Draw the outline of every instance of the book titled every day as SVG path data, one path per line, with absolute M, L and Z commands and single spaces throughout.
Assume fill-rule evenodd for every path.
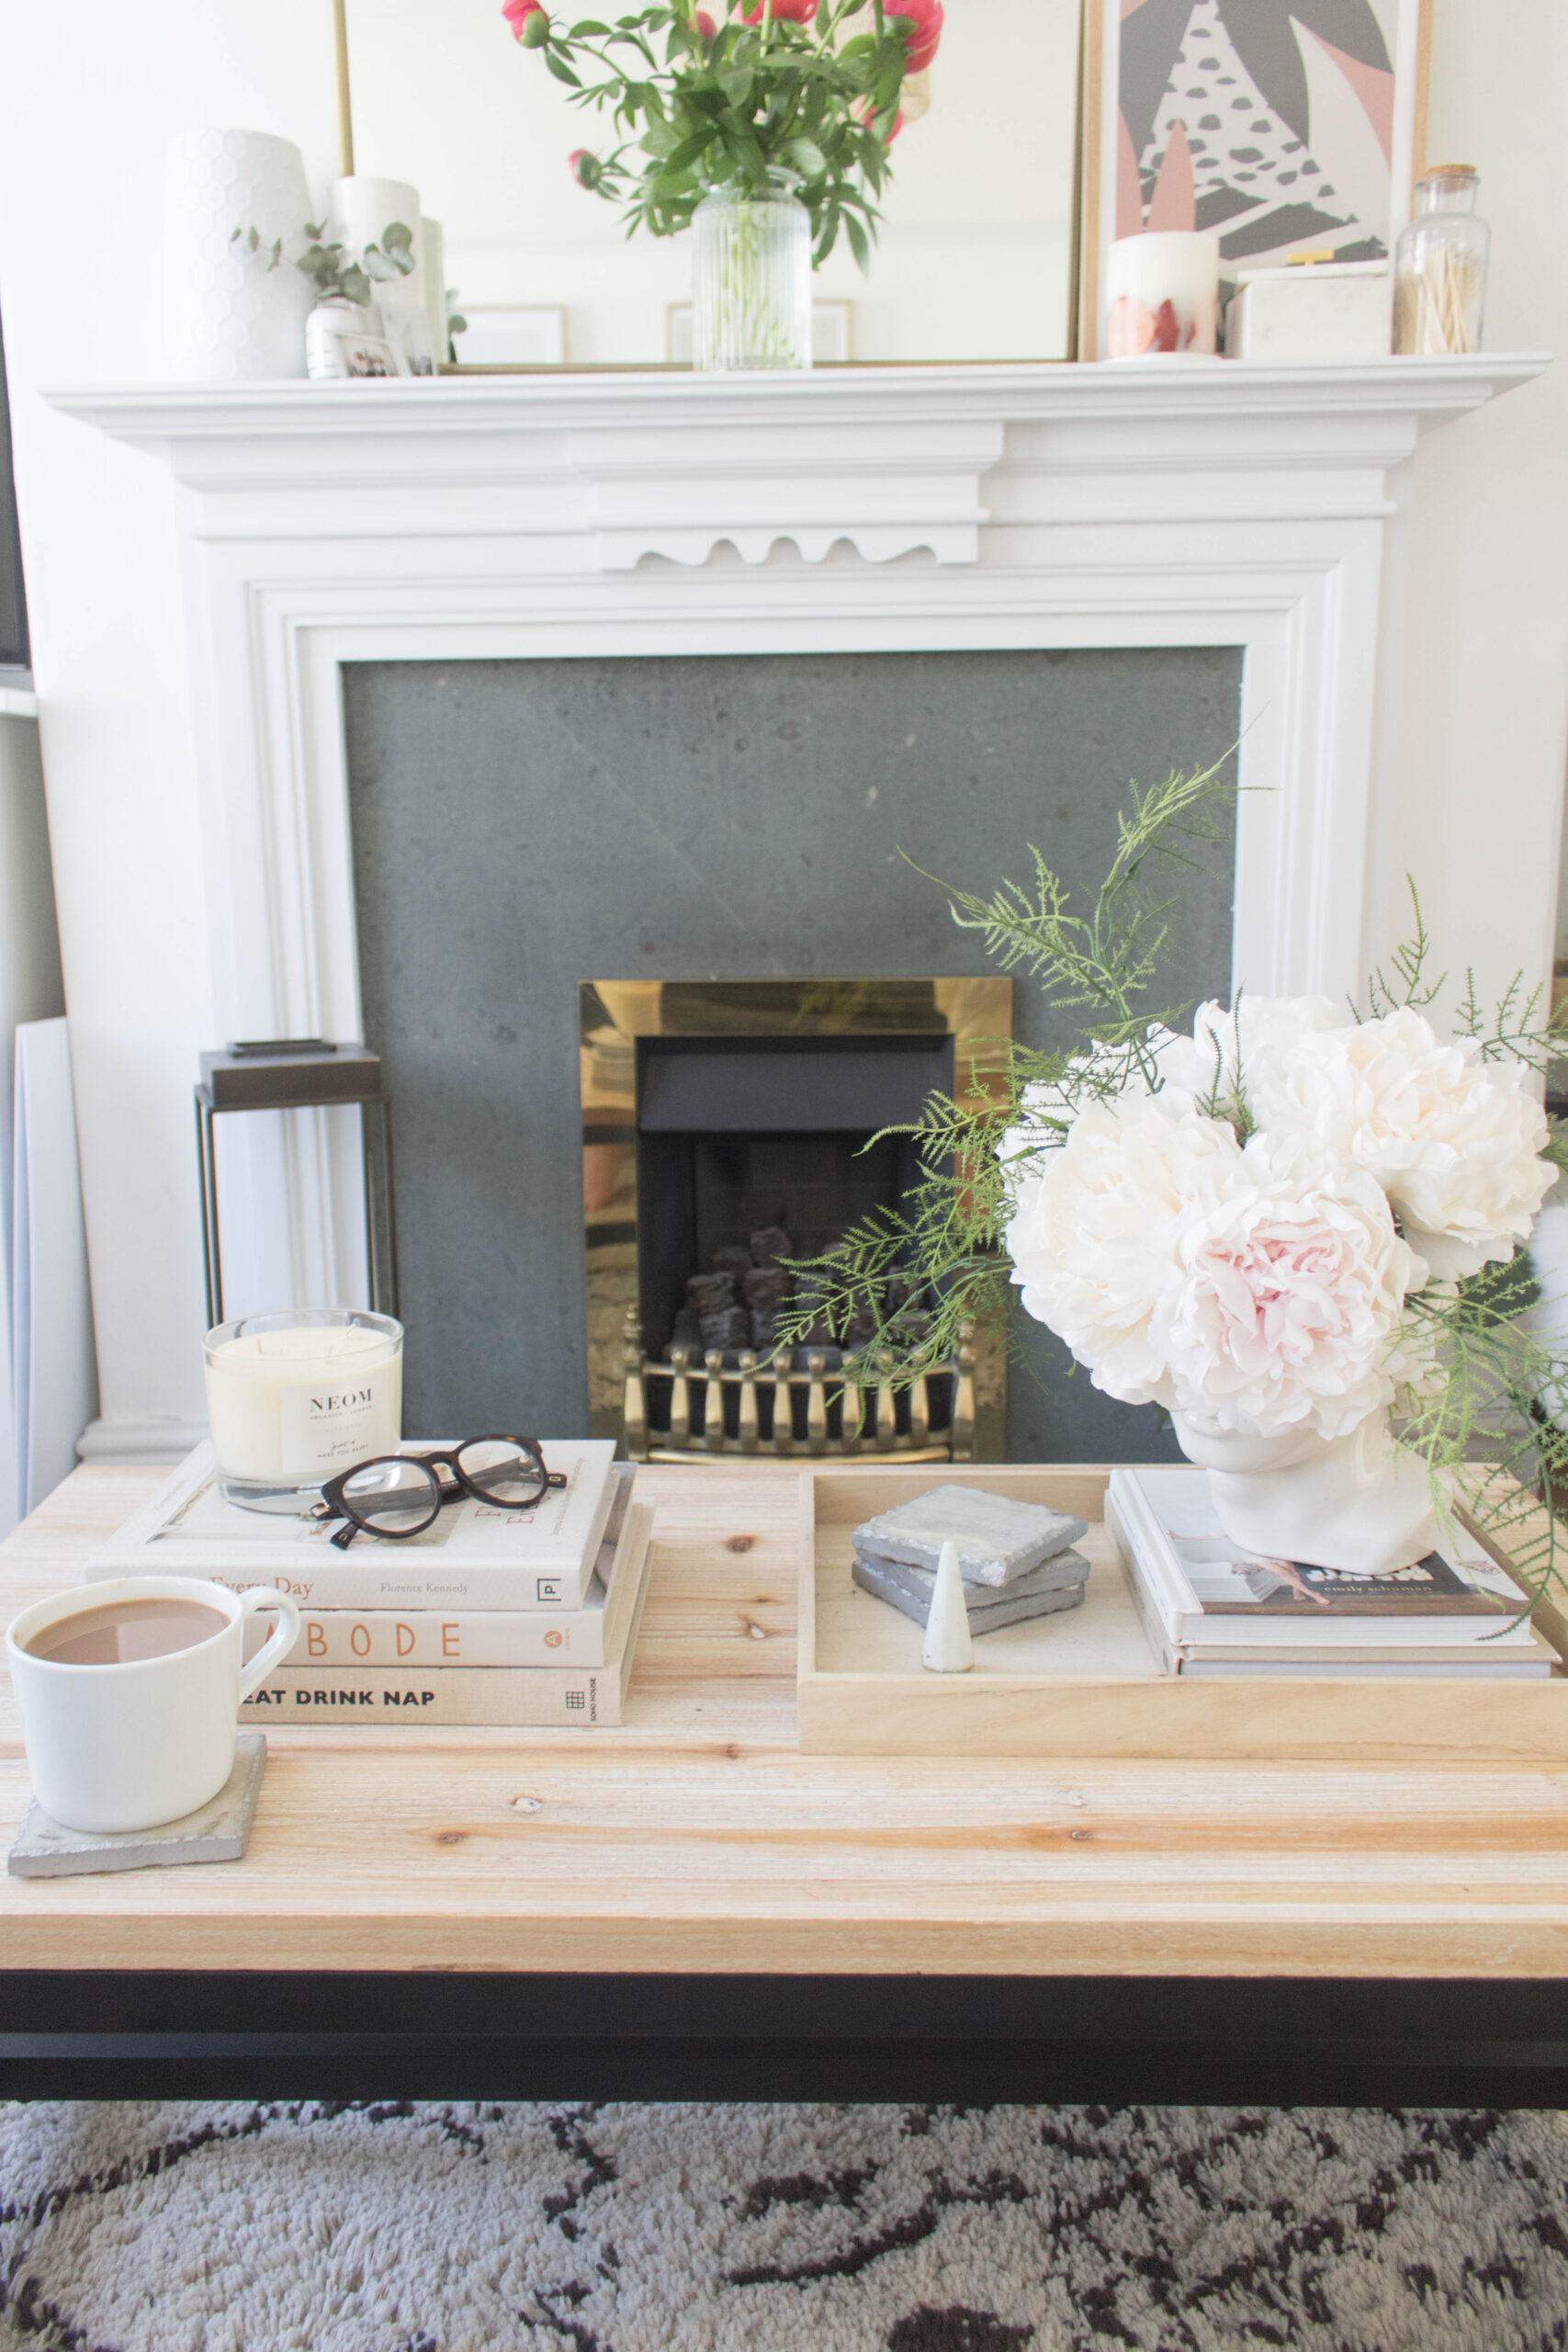
M 652 1510 L 633 1501 L 627 1512 L 618 1575 L 626 1575 L 631 1602 L 617 1645 L 608 1645 L 604 1667 L 446 1665 L 411 1668 L 364 1667 L 333 1668 L 283 1666 L 239 1710 L 242 1722 L 277 1724 L 305 1723 L 339 1727 L 402 1724 L 585 1728 L 621 1723 L 652 1564 Z
M 500 1610 L 468 1609 L 369 1610 L 302 1608 L 299 1638 L 282 1667 L 332 1669 L 346 1667 L 419 1668 L 434 1667 L 602 1667 L 619 1653 L 637 1592 L 636 1566 L 626 1567 L 637 1532 L 628 1526 L 635 1474 L 633 1464 L 615 1464 L 613 1498 L 592 1582 L 581 1608 L 575 1610 Z M 247 1656 L 261 1648 L 270 1628 L 266 1620 L 256 1619 L 247 1644 Z
M 612 1440 L 544 1441 L 546 1464 L 568 1481 L 530 1510 L 509 1510 L 466 1498 L 442 1510 L 430 1528 L 413 1538 L 388 1542 L 359 1532 L 346 1551 L 331 1544 L 333 1528 L 301 1518 L 248 1511 L 222 1500 L 210 1443 L 197 1448 L 151 1498 L 85 1566 L 88 1578 L 152 1573 L 192 1575 L 238 1589 L 266 1583 L 288 1592 L 302 1608 L 389 1609 L 579 1610 L 588 1595 L 614 1491 Z M 402 1451 L 417 1455 L 419 1443 L 407 1442 Z

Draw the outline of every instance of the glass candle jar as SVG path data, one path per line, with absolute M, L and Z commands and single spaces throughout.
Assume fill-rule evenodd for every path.
M 1471 165 L 1438 167 L 1416 182 L 1414 217 L 1398 239 L 1394 270 L 1394 350 L 1396 354 L 1431 356 L 1477 352 L 1481 347 L 1491 232 L 1475 212 L 1480 177 Z
M 227 1501 L 260 1510 L 301 1511 L 315 1501 L 323 1480 L 367 1458 L 395 1452 L 400 1442 L 402 1325 L 390 1317 L 356 1308 L 291 1309 L 246 1317 L 214 1328 L 204 1338 L 205 1392 L 221 1493 Z

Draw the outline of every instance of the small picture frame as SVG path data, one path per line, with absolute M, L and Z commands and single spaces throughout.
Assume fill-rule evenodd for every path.
M 463 300 L 460 307 L 467 325 L 453 343 L 458 365 L 463 368 L 525 368 L 565 365 L 567 357 L 567 310 L 561 305 L 471 302 Z
M 362 380 L 389 379 L 407 377 L 411 371 L 400 348 L 389 336 L 367 334 L 349 328 L 329 330 L 324 341 L 329 355 L 334 361 L 333 373 L 341 379 Z
M 438 372 L 429 314 L 421 307 L 395 306 L 383 302 L 380 306 L 385 341 L 391 345 L 403 362 L 401 372 L 412 377 L 433 377 Z

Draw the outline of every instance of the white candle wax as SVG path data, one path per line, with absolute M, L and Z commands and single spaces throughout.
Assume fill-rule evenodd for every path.
M 397 1452 L 400 1437 L 401 1340 L 370 1327 L 305 1324 L 239 1335 L 208 1350 L 205 1389 L 218 1468 L 225 1476 L 238 1479 L 317 1482 L 369 1457 Z
M 1111 359 L 1174 353 L 1214 354 L 1218 315 L 1219 240 L 1213 233 L 1198 232 L 1156 232 L 1120 239 L 1111 246 L 1108 266 L 1107 352 Z

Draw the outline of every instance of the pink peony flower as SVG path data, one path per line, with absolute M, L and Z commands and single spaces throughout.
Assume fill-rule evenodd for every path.
M 817 13 L 818 0 L 773 0 L 771 14 L 773 21 L 809 24 Z M 742 19 L 748 26 L 755 26 L 762 20 L 764 10 L 764 0 L 758 0 L 758 6 Z
M 598 185 L 603 173 L 599 159 L 590 151 L 580 149 L 572 152 L 569 159 L 569 165 L 573 176 L 583 188 L 594 189 Z
M 713 17 L 706 10 L 698 9 L 694 16 L 694 28 L 700 38 L 705 41 L 711 41 L 716 38 L 717 27 Z
M 1387 1201 L 1376 1181 L 1305 1135 L 1273 1136 L 1256 1133 L 1227 1168 L 1222 1161 L 1201 1169 L 1176 1239 L 1174 1275 L 1153 1317 L 1152 1333 L 1169 1363 L 1175 1409 L 1203 1430 L 1267 1432 L 1304 1427 L 1329 1440 L 1345 1435 L 1393 1398 L 1404 1368 L 1394 1351 L 1406 1292 L 1421 1282 L 1426 1271 L 1396 1231 Z
M 542 46 L 548 37 L 550 20 L 541 0 L 503 0 L 502 13 L 511 25 L 517 41 L 528 47 Z
M 903 17 L 909 27 L 906 33 L 907 71 L 918 74 L 930 64 L 938 49 L 944 21 L 942 0 L 886 0 L 885 14 L 890 19 Z

